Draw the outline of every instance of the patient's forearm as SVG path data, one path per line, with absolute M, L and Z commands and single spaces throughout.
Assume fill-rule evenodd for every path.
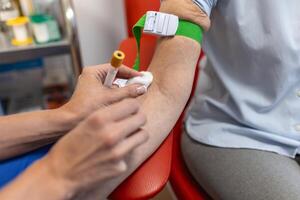
M 57 109 L 58 110 L 50 110 L 27 113 L 0 117 L 0 160 L 6 159 L 35 149 L 40 147 L 51 143 L 56 141 L 60 137 L 67 131 L 71 129 L 76 123 L 75 117 L 61 110 Z
M 153 59 L 149 69 L 154 74 L 154 81 L 149 90 L 140 100 L 142 104 L 142 108 L 147 117 L 147 123 L 144 129 L 148 131 L 150 136 L 148 142 L 144 144 L 134 151 L 129 158 L 129 170 L 124 176 L 111 180 L 106 184 L 98 187 L 95 193 L 89 193 L 92 199 L 99 195 L 103 197 L 107 195 L 139 166 L 143 162 L 154 152 L 167 136 L 173 127 L 185 106 L 190 94 L 194 76 L 195 68 L 200 51 L 200 45 L 194 40 L 180 36 L 174 36 L 176 37 L 160 39 Z
M 154 74 L 154 82 L 148 93 L 142 98 L 144 111 L 147 115 L 148 122 L 145 128 L 150 133 L 150 138 L 148 143 L 141 147 L 143 150 L 140 149 L 136 152 L 147 152 L 147 155 L 136 156 L 137 162 L 143 161 L 144 156 L 149 156 L 161 143 L 172 129 L 177 120 L 184 108 L 190 95 L 191 90 L 194 78 L 195 67 L 200 53 L 200 45 L 195 41 L 191 39 L 179 36 L 169 39 L 163 39 L 159 41 L 155 55 L 149 69 Z

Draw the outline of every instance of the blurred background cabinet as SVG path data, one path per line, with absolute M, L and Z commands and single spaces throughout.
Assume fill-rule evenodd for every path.
M 36 14 L 46 14 L 53 17 L 58 23 L 61 36 L 59 40 L 41 44 L 35 42 L 31 45 L 15 46 L 11 44 L 12 31 L 10 30 L 10 35 L 5 37 L 0 33 L 0 103 L 0 114 L 3 109 L 5 114 L 11 114 L 26 111 L 48 108 L 55 108 L 63 104 L 73 91 L 76 80 L 82 69 L 82 66 L 89 66 L 108 62 L 112 53 L 123 39 L 127 37 L 127 33 L 125 23 L 124 5 L 123 1 L 115 0 L 106 1 L 100 0 L 15 0 L 20 16 L 28 16 Z M 30 13 L 30 6 L 24 12 L 21 7 L 23 3 L 33 2 L 34 12 Z M 5 22 L 2 21 L 0 26 L 2 31 Z M 31 24 L 30 31 L 35 40 Z M 9 0 L 0 0 L 0 2 L 5 1 Z M 0 10 L 0 19 L 1 17 L 1 8 Z M 11 29 L 10 26 L 5 29 Z
M 77 26 L 74 8 L 73 4 L 71 0 L 0 0 L 0 24 L 1 28 L 0 39 L 0 96 L 3 114 L 9 114 L 46 108 L 56 108 L 64 104 L 68 99 L 74 88 L 75 82 L 82 69 L 82 65 L 80 48 L 77 31 Z M 20 43 L 14 41 L 24 38 L 24 31 L 21 26 L 25 23 L 27 31 L 25 38 L 30 42 Z M 54 35 L 55 34 L 54 40 L 49 39 Z

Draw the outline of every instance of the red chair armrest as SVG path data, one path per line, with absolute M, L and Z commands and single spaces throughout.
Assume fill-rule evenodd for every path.
M 144 163 L 128 178 L 110 195 L 110 199 L 115 200 L 144 200 L 152 198 L 162 190 L 168 181 L 171 169 L 171 164 L 173 139 L 173 135 L 171 133 L 168 137 L 156 152 Z
M 110 195 L 110 199 L 117 200 L 142 200 L 152 198 L 162 190 L 167 182 L 168 181 L 171 169 L 172 150 L 173 142 L 173 136 L 171 133 L 155 153 L 147 160 L 129 177 Z M 154 52 L 156 41 L 155 37 L 143 37 L 141 41 L 141 70 L 146 70 L 152 58 Z M 137 51 L 136 49 L 135 38 L 130 38 L 125 40 L 121 43 L 120 48 L 126 55 L 124 63 L 129 66 L 132 66 L 135 60 Z

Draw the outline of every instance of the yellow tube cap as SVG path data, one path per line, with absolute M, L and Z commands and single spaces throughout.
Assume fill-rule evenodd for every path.
M 120 67 L 122 65 L 123 61 L 125 58 L 125 54 L 121 51 L 118 50 L 114 52 L 112 56 L 111 63 L 112 66 L 116 68 Z

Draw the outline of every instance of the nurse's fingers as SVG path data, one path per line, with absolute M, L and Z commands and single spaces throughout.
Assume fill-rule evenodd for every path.
M 139 72 L 124 65 L 123 64 L 120 68 L 119 66 L 119 72 L 118 70 L 117 78 L 129 79 L 137 76 L 141 76 L 142 74 Z

